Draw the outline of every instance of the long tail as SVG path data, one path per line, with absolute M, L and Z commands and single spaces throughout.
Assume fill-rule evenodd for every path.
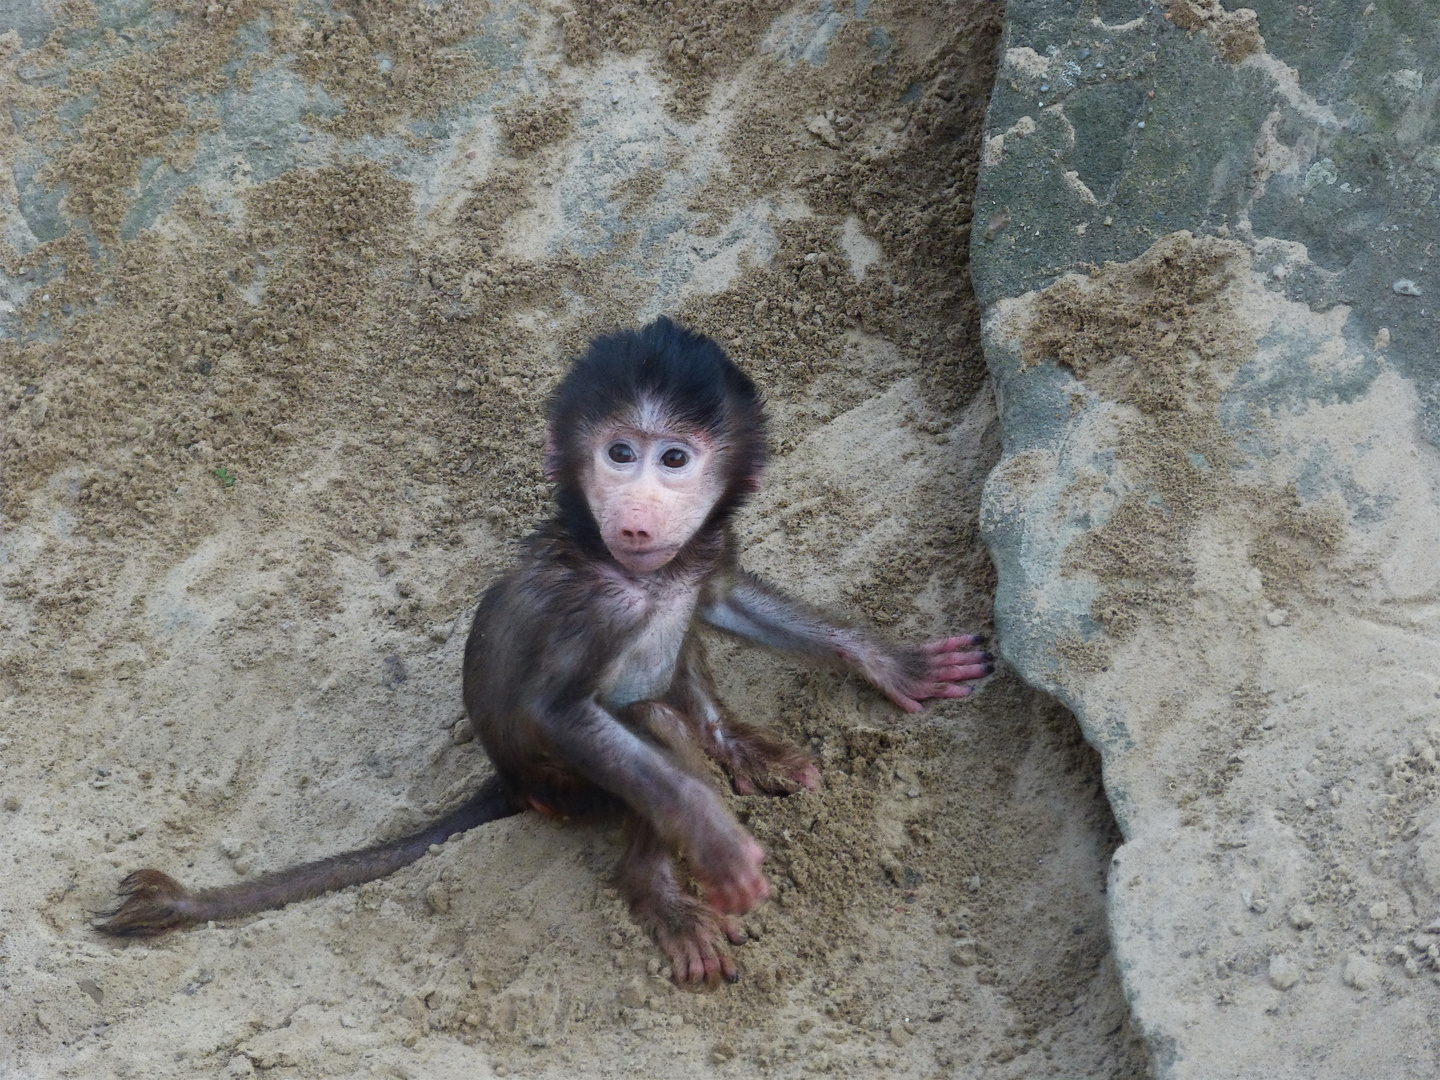
M 143 869 L 129 874 L 118 886 L 123 900 L 115 909 L 101 913 L 105 920 L 94 925 L 99 932 L 119 936 L 154 936 L 179 926 L 230 918 L 276 908 L 387 875 L 419 859 L 432 844 L 443 843 L 448 836 L 521 812 L 500 777 L 492 775 L 469 801 L 418 831 L 378 845 L 272 873 L 226 887 L 190 891 L 159 870 Z

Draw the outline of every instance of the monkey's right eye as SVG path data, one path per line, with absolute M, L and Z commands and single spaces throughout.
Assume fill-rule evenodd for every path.
M 611 460 L 617 463 L 634 463 L 638 457 L 632 447 L 624 443 L 617 443 L 609 446 L 608 455 Z

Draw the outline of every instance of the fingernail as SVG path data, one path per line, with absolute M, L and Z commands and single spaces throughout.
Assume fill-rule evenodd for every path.
M 994 664 L 987 664 L 985 675 L 993 674 L 995 668 Z

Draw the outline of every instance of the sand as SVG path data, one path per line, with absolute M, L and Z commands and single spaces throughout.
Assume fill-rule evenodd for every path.
M 546 511 L 540 410 L 565 363 L 593 334 L 667 312 L 716 337 L 766 389 L 775 458 L 740 527 L 745 563 L 801 596 L 910 640 L 988 627 L 995 576 L 976 530 L 981 485 L 1000 453 L 967 269 L 972 191 L 1000 16 L 990 3 L 722 4 L 289 8 L 260 2 L 124 11 L 78 1 L 35 11 L 0 42 L 0 93 L 15 120 L 0 153 L 22 165 L 0 181 L 0 328 L 0 866 L 0 1072 L 27 1077 L 646 1075 L 1140 1076 L 1148 1070 L 1119 993 L 1104 928 L 1105 870 L 1119 837 L 1099 783 L 1099 765 L 1067 711 L 1002 669 L 976 698 L 905 718 L 856 682 L 717 639 L 715 661 L 728 706 L 812 746 L 825 767 L 821 792 L 732 802 L 767 850 L 777 898 L 749 917 L 741 983 L 706 994 L 676 990 L 607 881 L 620 845 L 614 825 L 561 826 L 527 815 L 467 833 L 391 878 L 266 915 L 122 944 L 88 929 L 126 870 L 155 864 L 194 884 L 223 883 L 392 835 L 463 798 L 489 770 L 459 718 L 459 657 L 474 602 Z

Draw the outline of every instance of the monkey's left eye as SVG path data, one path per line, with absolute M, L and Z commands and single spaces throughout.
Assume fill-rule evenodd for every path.
M 690 461 L 690 455 L 685 451 L 678 448 L 670 448 L 660 458 L 662 464 L 669 468 L 676 469 L 684 467 Z
M 608 454 L 611 460 L 617 463 L 634 463 L 638 457 L 632 447 L 624 443 L 616 443 L 609 447 Z

